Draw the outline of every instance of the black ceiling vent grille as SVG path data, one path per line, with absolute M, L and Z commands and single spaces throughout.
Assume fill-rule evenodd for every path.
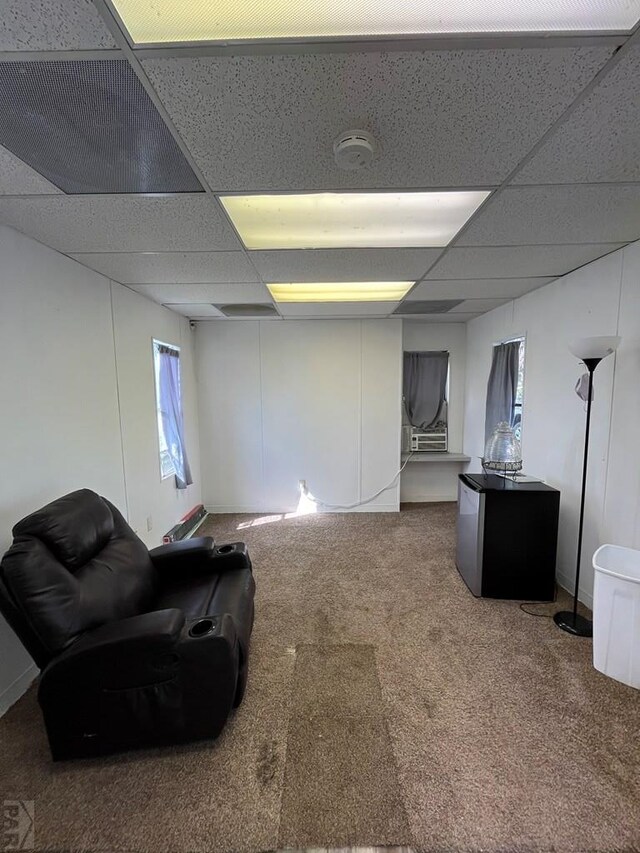
M 213 306 L 217 308 L 227 317 L 244 318 L 255 318 L 279 316 L 273 305 L 269 304 L 224 304 Z
M 202 192 L 202 187 L 144 88 L 127 62 L 123 60 L 0 62 L 0 143 L 66 193 L 143 193 Z
M 406 300 L 399 305 L 393 313 L 406 315 L 409 314 L 445 314 L 465 300 L 460 299 L 458 300 L 422 300 L 410 301 Z

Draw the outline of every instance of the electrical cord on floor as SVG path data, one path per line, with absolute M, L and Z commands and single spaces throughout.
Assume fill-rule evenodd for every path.
M 389 483 L 373 495 L 363 500 L 346 505 L 330 504 L 316 498 L 306 490 L 304 493 L 308 499 L 318 506 L 328 510 L 346 510 L 355 508 L 369 503 L 378 497 L 384 492 L 392 487 L 414 454 L 412 451 Z
M 552 618 L 552 614 L 542 613 L 536 613 L 526 609 L 524 609 L 528 606 L 535 606 L 538 602 L 523 602 L 519 604 L 519 608 L 528 615 L 541 618 Z

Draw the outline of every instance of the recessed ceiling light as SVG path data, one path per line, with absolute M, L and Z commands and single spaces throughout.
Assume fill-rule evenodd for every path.
M 111 0 L 136 44 L 240 40 L 266 40 L 436 34 L 441 33 L 627 31 L 633 28 L 640 15 L 640 0 L 520 0 L 516 3 L 511 0 L 429 0 L 397 0 L 393 4 L 382 0 L 335 0 L 329 3 L 319 3 L 314 0 L 253 0 L 249 2 L 229 0 Z
M 320 193 L 269 195 L 223 196 L 221 200 L 247 248 L 252 249 L 278 249 L 384 247 L 445 247 L 488 195 L 488 191 L 445 191 L 441 192 L 404 192 Z
M 337 283 L 331 282 L 309 283 L 277 283 L 267 284 L 272 296 L 276 302 L 354 302 L 373 301 L 377 302 L 396 301 L 402 299 L 415 282 L 410 281 L 388 282 L 379 282 L 357 282 Z

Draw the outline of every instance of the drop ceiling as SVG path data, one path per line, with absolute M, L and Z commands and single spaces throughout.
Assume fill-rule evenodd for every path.
M 402 301 L 275 303 L 278 318 L 406 316 L 431 322 L 464 322 L 559 277 L 640 237 L 640 100 L 635 96 L 640 72 L 640 43 L 634 29 L 640 14 L 640 2 L 570 0 L 561 5 L 569 17 L 557 20 L 558 2 L 479 4 L 495 21 L 468 17 L 478 5 L 470 0 L 443 4 L 449 26 L 365 28 L 364 39 L 346 25 L 306 40 L 298 21 L 293 43 L 280 31 L 258 33 L 260 44 L 238 29 L 239 44 L 229 46 L 205 31 L 212 43 L 185 44 L 172 32 L 135 38 L 124 25 L 127 4 L 105 0 L 0 0 L 0 72 L 16 89 L 5 105 L 12 127 L 0 122 L 0 225 L 11 226 L 185 316 L 230 323 L 220 305 L 274 305 L 267 283 L 417 282 Z M 383 193 L 480 193 L 477 211 L 438 246 L 323 248 L 247 248 L 220 197 L 367 192 Z M 32 102 L 19 92 L 25 78 L 47 84 L 53 72 L 73 67 L 83 108 L 81 122 L 65 104 Z M 333 160 L 332 143 L 338 134 L 353 127 L 370 131 L 379 145 L 373 163 L 359 172 L 340 171 Z M 52 141 L 66 138 L 77 163 L 75 185 L 47 167 Z M 92 93 L 92 70 L 109 68 L 97 91 L 114 107 L 107 120 Z M 147 110 L 143 129 L 131 119 L 131 96 Z M 100 185 L 86 180 L 97 177 L 96 143 L 108 177 Z M 342 5 L 354 21 L 368 4 Z M 163 2 L 159 8 L 185 11 L 185 4 Z M 428 308 L 444 302 L 453 306 L 442 314 Z M 507 15 L 529 13 L 534 17 L 516 22 Z M 300 15 L 318 4 L 296 4 Z M 289 3 L 275 24 L 285 26 Z M 258 11 L 274 4 L 252 3 Z

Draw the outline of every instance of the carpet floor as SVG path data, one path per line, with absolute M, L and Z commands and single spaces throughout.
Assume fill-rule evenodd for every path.
M 183 852 L 391 846 L 438 853 L 457 851 L 590 853 L 640 850 L 640 694 L 593 670 L 591 641 L 561 633 L 550 619 L 526 615 L 515 602 L 474 599 L 455 570 L 455 506 L 451 504 L 409 504 L 398 514 L 327 514 L 292 517 L 211 516 L 199 532 L 213 534 L 218 541 L 244 539 L 250 547 L 257 584 L 256 611 L 247 696 L 217 741 L 131 753 L 98 760 L 52 764 L 33 688 L 0 721 L 0 799 L 34 802 L 37 850 Z M 558 605 L 538 604 L 530 609 L 552 615 Z

